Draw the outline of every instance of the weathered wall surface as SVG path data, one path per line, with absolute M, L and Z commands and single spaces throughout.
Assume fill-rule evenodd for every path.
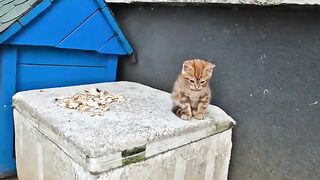
M 120 64 L 118 80 L 127 80 L 140 82 L 163 90 L 170 91 L 184 59 L 196 57 L 212 60 L 217 64 L 211 84 L 214 98 L 212 102 L 226 110 L 239 123 L 234 130 L 233 139 L 234 143 L 230 175 L 230 180 L 255 180 L 259 179 L 268 180 L 299 180 L 303 179 L 314 180 L 320 179 L 319 169 L 320 165 L 320 42 L 320 7 L 270 7 L 266 8 L 254 7 L 191 6 L 177 7 L 151 4 L 147 5 L 113 5 L 112 9 L 122 28 L 136 50 L 138 63 L 133 65 L 124 59 Z

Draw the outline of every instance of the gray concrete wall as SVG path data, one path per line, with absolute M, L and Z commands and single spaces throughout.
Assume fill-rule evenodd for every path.
M 111 5 L 111 7 L 123 30 L 134 47 L 137 54 L 138 64 L 130 64 L 124 57 L 119 66 L 119 80 L 127 80 L 139 82 L 170 92 L 183 60 L 189 58 L 201 58 L 211 60 L 217 64 L 211 84 L 214 98 L 212 103 L 221 107 L 238 121 L 238 125 L 234 130 L 233 139 L 234 143 L 230 175 L 230 180 L 255 180 L 259 179 L 268 180 L 299 180 L 303 179 L 314 180 L 320 179 L 320 74 L 320 7 L 280 7 L 232 6 L 208 5 L 175 7 L 166 5 Z

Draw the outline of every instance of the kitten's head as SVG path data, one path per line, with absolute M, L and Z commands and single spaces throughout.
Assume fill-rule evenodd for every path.
M 213 70 L 215 66 L 215 65 L 207 61 L 198 59 L 193 59 L 195 60 L 187 60 L 183 63 L 182 72 L 182 76 L 188 83 L 190 89 L 197 91 L 201 90 L 201 89 L 207 85 L 212 75 Z

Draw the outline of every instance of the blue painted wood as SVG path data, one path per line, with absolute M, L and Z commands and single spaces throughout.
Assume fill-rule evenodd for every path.
M 96 0 L 98 4 L 98 5 L 100 8 L 104 8 L 106 5 L 105 1 L 103 0 Z
M 107 61 L 112 60 L 112 56 L 97 53 L 89 51 L 71 50 L 62 49 L 47 47 L 38 47 L 24 46 L 19 48 L 19 55 L 18 64 L 37 64 L 50 65 L 81 66 L 106 66 L 109 62 Z
M 0 175 L 9 173 L 15 170 L 14 148 L 13 129 L 13 122 L 12 103 L 11 99 L 15 92 L 16 88 L 16 69 L 17 55 L 17 51 L 15 47 L 2 47 L 2 51 L 0 57 L 0 117 Z
M 124 50 L 126 49 L 123 49 L 121 43 L 118 38 L 119 37 L 115 36 L 113 37 L 102 46 L 99 48 L 98 52 L 102 53 L 111 54 L 120 55 L 125 54 L 128 52 Z
M 110 60 L 109 60 L 107 65 L 102 67 L 94 67 L 72 66 L 36 65 L 26 65 L 22 64 L 18 65 L 17 70 L 17 89 L 18 91 L 42 88 L 59 87 L 64 86 L 77 85 L 91 83 L 108 82 L 115 81 L 116 75 L 117 59 L 115 56 Z
M 11 37 L 13 35 L 19 31 L 22 27 L 20 23 L 16 22 L 15 23 L 11 25 L 8 29 L 0 34 L 0 44 L 1 44 Z
M 6 30 L 0 34 L 0 44 L 9 44 L 15 46 L 1 46 L 0 51 L 0 128 L 0 174 L 10 172 L 15 170 L 15 162 L 13 156 L 13 122 L 11 102 L 12 95 L 17 91 L 41 88 L 57 87 L 102 82 L 115 81 L 118 58 L 116 55 L 105 55 L 108 54 L 130 54 L 132 50 L 129 44 L 124 37 L 113 17 L 102 0 L 84 0 L 80 3 L 76 0 L 53 1 L 47 0 L 43 0 L 39 5 L 34 8 L 24 16 Z M 74 48 L 82 50 L 69 50 L 63 48 Z M 94 51 L 82 51 L 84 50 L 96 50 Z M 55 47 L 58 43 L 60 48 Z M 100 53 L 96 52 L 101 49 Z
M 132 48 L 122 33 L 111 12 L 108 8 L 104 0 L 84 0 L 80 3 L 76 0 L 59 1 L 43 0 L 27 13 L 20 18 L 17 22 L 12 25 L 2 33 L 0 35 L 0 43 L 19 45 L 56 46 L 60 48 L 65 48 L 89 50 L 97 50 L 116 33 L 119 39 L 119 43 L 124 50 L 121 55 L 132 53 Z M 104 20 L 98 12 L 99 10 L 104 17 Z M 7 28 L 9 26 L 4 25 L 3 28 Z M 112 54 L 117 54 L 121 51 L 119 51 Z M 45 10 L 47 11 L 42 14 Z M 19 30 L 23 28 L 20 32 Z
M 51 0 L 44 0 L 41 2 L 34 8 L 25 15 L 18 20 L 22 26 L 25 26 L 32 20 L 40 14 L 45 10 L 51 5 Z
M 121 46 L 113 48 L 115 49 L 124 48 L 124 50 L 111 53 L 120 55 L 129 54 L 133 51 L 130 45 L 122 33 L 111 12 L 108 8 L 103 0 L 83 0 L 80 4 L 77 0 L 57 1 L 43 0 L 29 12 L 18 20 L 21 24 L 17 22 L 4 32 L 0 34 L 0 43 L 19 45 L 56 46 L 60 48 L 64 48 L 88 50 L 97 50 L 116 33 L 119 39 L 117 45 Z M 18 31 L 20 30 L 23 25 L 23 31 Z M 45 9 L 45 13 L 41 14 Z
M 115 34 L 113 33 L 115 33 L 113 29 L 103 16 L 100 11 L 97 11 L 83 23 L 68 36 L 61 42 L 55 47 L 64 48 L 77 49 L 92 50 L 96 50 L 103 45 L 106 41 L 107 40 Z
M 5 43 L 11 44 L 24 45 L 34 45 L 55 46 L 63 39 L 67 36 L 78 26 L 97 10 L 99 8 L 96 2 L 92 0 L 82 0 L 81 3 L 77 0 L 61 0 L 59 1 L 53 1 L 51 6 L 47 9 L 45 13 L 39 16 L 26 26 L 9 41 Z
M 106 6 L 105 8 L 101 9 L 101 10 L 103 14 L 106 18 L 110 24 L 111 25 L 118 36 L 118 37 L 121 41 L 121 44 L 124 49 L 126 53 L 124 54 L 130 54 L 134 51 L 133 50 L 131 46 L 120 29 L 118 24 L 117 23 L 110 9 Z
M 28 90 L 42 88 L 58 87 L 83 84 L 116 81 L 116 74 L 118 58 L 117 56 L 101 54 L 90 51 L 73 50 L 69 50 L 46 47 L 38 47 L 18 46 L 18 50 L 13 46 L 3 46 L 1 55 L 0 64 L 0 143 L 1 143 L 0 150 L 0 175 L 15 170 L 15 161 L 13 155 L 14 151 L 13 142 L 13 119 L 12 115 L 11 98 L 16 91 Z

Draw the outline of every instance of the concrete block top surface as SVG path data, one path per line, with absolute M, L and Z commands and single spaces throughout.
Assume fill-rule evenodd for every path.
M 234 120 L 218 107 L 210 105 L 208 109 L 207 118 L 204 120 L 195 120 L 185 121 L 177 117 L 171 112 L 172 104 L 169 93 L 136 83 L 130 82 L 114 82 L 110 83 L 105 83 L 39 90 L 26 91 L 17 93 L 13 98 L 15 110 L 24 116 L 24 120 L 29 120 L 40 132 L 46 136 L 68 154 L 72 156 L 80 156 L 76 158 L 84 158 L 99 159 L 104 162 L 109 158 L 124 158 L 125 151 L 139 147 L 143 147 L 144 156 L 149 157 L 162 152 L 218 133 L 229 129 L 235 124 Z M 102 116 L 95 116 L 91 117 L 88 113 L 56 106 L 55 99 L 64 96 L 81 92 L 92 88 L 97 88 L 121 95 L 127 100 L 114 105 Z M 106 167 L 102 168 L 91 167 L 93 171 L 101 171 L 106 169 Z

